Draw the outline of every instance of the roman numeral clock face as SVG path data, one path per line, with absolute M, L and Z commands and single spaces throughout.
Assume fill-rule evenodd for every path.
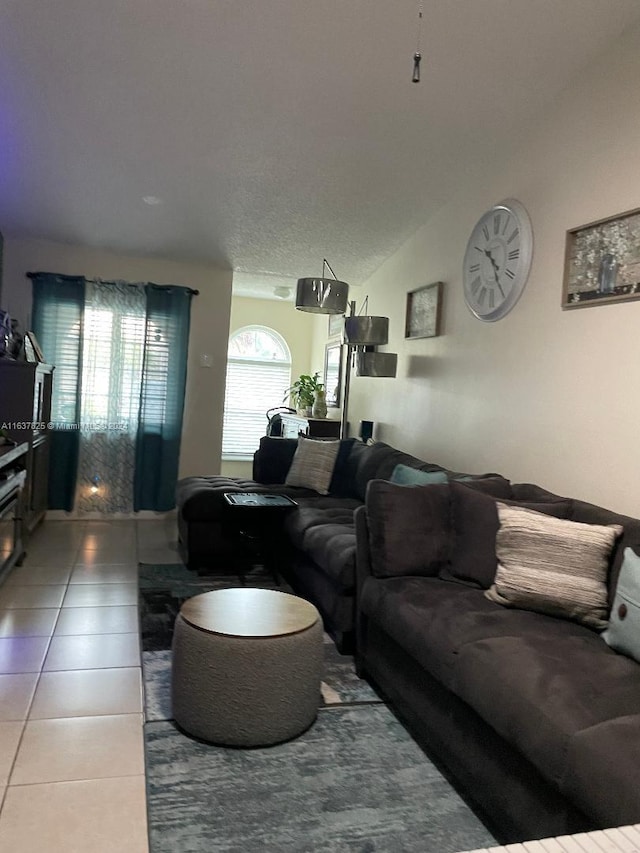
M 463 280 L 465 300 L 472 313 L 480 320 L 491 322 L 502 318 L 513 308 L 523 291 L 527 281 L 532 260 L 533 240 L 531 224 L 526 210 L 519 202 L 510 199 L 493 207 L 482 216 L 474 228 L 468 243 L 464 260 Z

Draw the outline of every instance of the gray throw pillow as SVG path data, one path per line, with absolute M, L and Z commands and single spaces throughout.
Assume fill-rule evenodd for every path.
M 328 494 L 341 442 L 328 440 L 316 440 L 299 437 L 298 445 L 285 481 L 286 485 L 303 487 L 311 489 L 323 495 Z
M 496 550 L 498 565 L 494 583 L 485 593 L 486 597 L 499 604 L 569 618 L 596 629 L 607 627 L 607 577 L 610 557 L 617 538 L 624 531 L 620 525 L 590 525 L 556 518 L 527 509 L 497 503 L 500 525 L 496 539 Z

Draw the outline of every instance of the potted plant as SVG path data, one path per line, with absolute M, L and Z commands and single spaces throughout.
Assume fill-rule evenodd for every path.
M 324 386 L 319 381 L 319 374 L 317 371 L 313 376 L 306 374 L 302 374 L 287 390 L 283 399 L 283 403 L 289 398 L 291 405 L 295 407 L 299 414 L 306 416 L 310 416 L 316 393 L 319 390 L 323 390 Z

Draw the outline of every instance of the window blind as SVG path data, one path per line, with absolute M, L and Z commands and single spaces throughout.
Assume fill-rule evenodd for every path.
M 251 457 L 258 447 L 260 438 L 266 434 L 267 422 L 266 413 L 268 409 L 282 405 L 283 398 L 290 383 L 290 364 L 281 362 L 230 358 L 227 367 L 226 392 L 224 416 L 222 453 L 224 458 L 244 458 Z

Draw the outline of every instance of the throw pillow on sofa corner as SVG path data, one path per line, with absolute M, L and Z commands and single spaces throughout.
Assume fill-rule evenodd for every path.
M 448 482 L 448 477 L 445 471 L 425 471 L 402 464 L 397 464 L 393 470 L 389 481 L 397 485 L 424 485 L 443 484 Z
M 450 527 L 449 486 L 445 484 L 407 487 L 376 479 L 368 483 L 365 501 L 371 551 L 372 574 L 379 578 L 403 576 L 420 576 L 435 577 L 448 560 L 450 547 Z
M 611 648 L 635 660 L 640 663 L 640 557 L 637 552 L 640 546 L 625 548 L 622 566 L 618 577 L 618 581 L 610 616 L 608 628 L 603 632 L 602 637 Z
M 328 495 L 341 443 L 339 440 L 313 440 L 301 436 L 298 440 L 298 444 L 290 467 L 285 480 L 286 485 L 302 487 L 314 490 L 322 495 Z
M 616 541 L 623 531 L 621 525 L 592 525 L 554 517 L 535 511 L 498 502 L 497 506 L 500 524 L 496 538 L 496 552 L 498 563 L 494 584 L 484 593 L 487 598 L 499 604 L 571 619 L 596 629 L 605 628 L 608 602 L 607 578 L 610 557 Z

